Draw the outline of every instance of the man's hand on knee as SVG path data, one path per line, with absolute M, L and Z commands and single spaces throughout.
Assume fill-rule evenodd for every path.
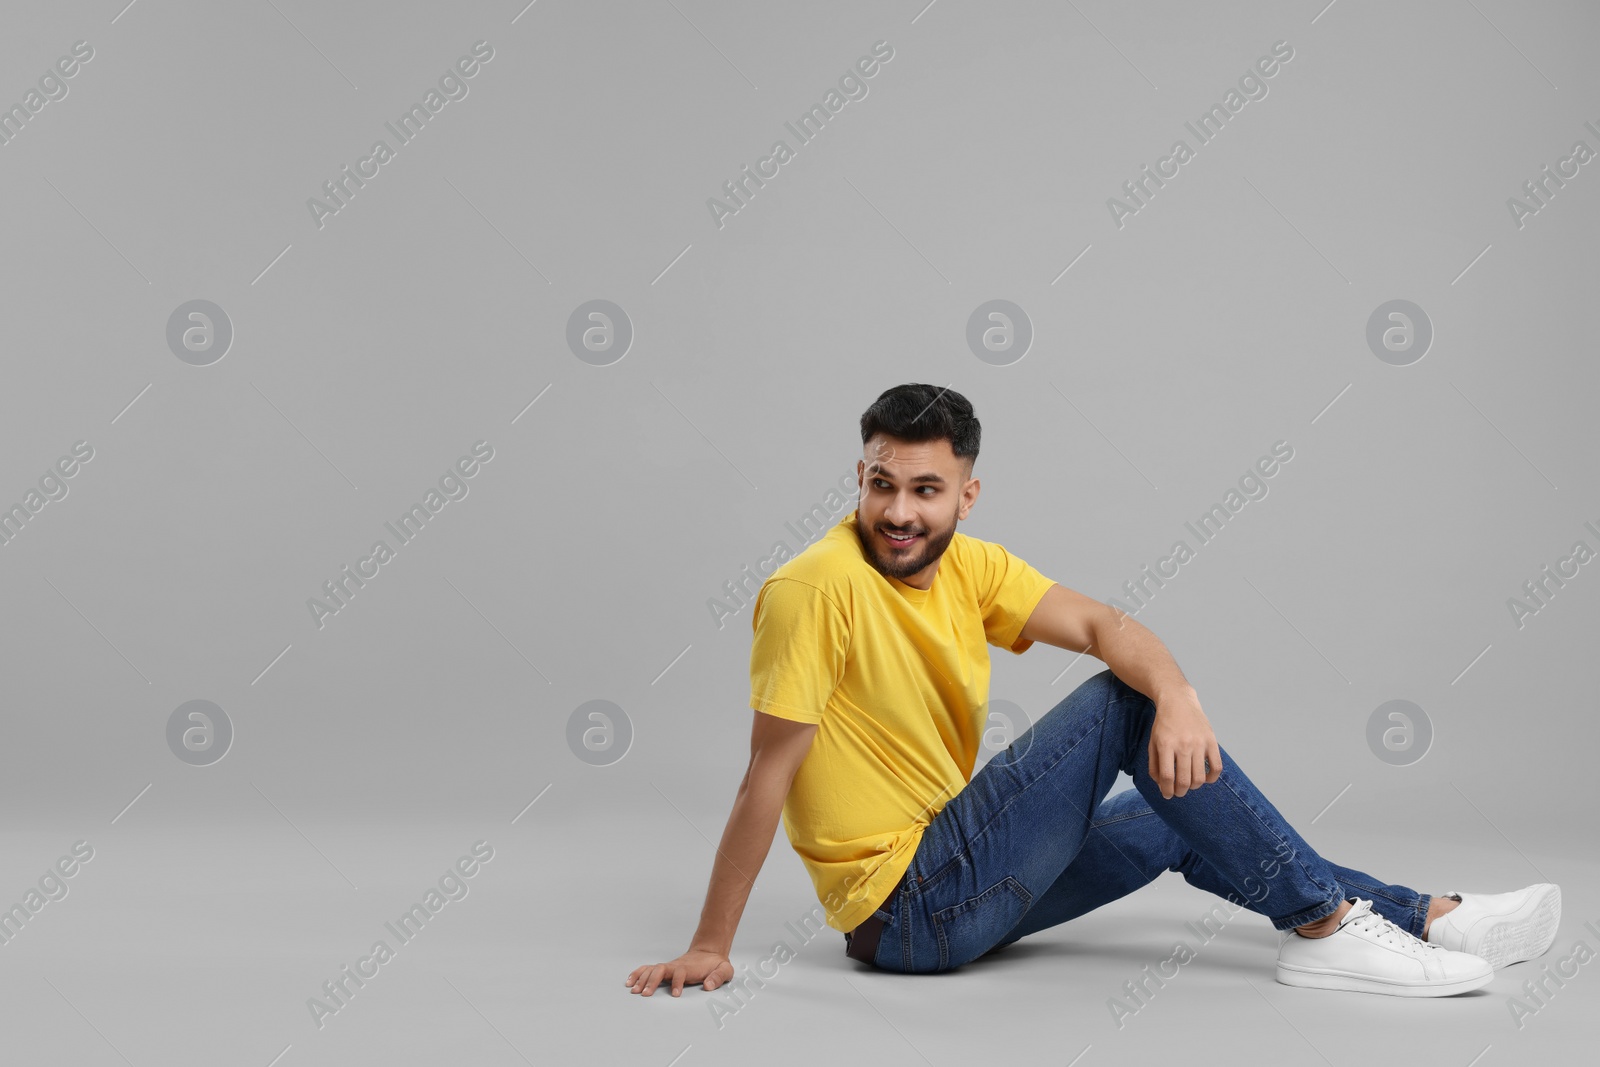
M 1163 695 L 1157 702 L 1149 749 L 1149 771 L 1165 799 L 1184 796 L 1188 790 L 1216 782 L 1222 771 L 1220 747 L 1196 694 L 1191 689 L 1184 693 Z

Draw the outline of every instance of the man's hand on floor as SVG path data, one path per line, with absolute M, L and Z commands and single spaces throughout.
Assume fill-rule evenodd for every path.
M 1149 770 L 1165 799 L 1184 796 L 1188 790 L 1216 782 L 1222 771 L 1221 748 L 1192 688 L 1188 692 L 1166 695 L 1158 702 L 1149 748 Z
M 680 997 L 684 984 L 699 984 L 708 992 L 725 983 L 733 977 L 734 969 L 730 959 L 724 953 L 708 950 L 691 949 L 670 962 L 642 966 L 632 971 L 625 981 L 631 992 L 650 997 L 663 980 L 671 980 L 671 995 Z

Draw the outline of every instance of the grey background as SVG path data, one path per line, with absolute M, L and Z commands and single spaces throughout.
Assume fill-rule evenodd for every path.
M 748 747 L 748 610 L 717 627 L 706 604 L 855 466 L 860 412 L 886 387 L 921 380 L 962 391 L 983 420 L 982 497 L 964 532 L 1002 543 L 1063 585 L 1109 600 L 1282 439 L 1295 457 L 1138 615 L 1175 652 L 1229 751 L 1329 858 L 1434 892 L 1563 883 L 1566 915 L 1548 964 L 1595 937 L 1593 798 L 1600 564 L 1589 564 L 1520 629 L 1505 602 L 1600 523 L 1592 321 L 1597 201 L 1592 161 L 1519 230 L 1505 202 L 1600 123 L 1595 9 L 1582 3 L 806 3 L 205 4 L 5 5 L 0 103 L 16 102 L 79 39 L 95 54 L 1 150 L 0 503 L 9 509 L 80 439 L 95 455 L 0 553 L 5 616 L 0 902 L 10 906 L 78 839 L 96 853 L 0 953 L 8 1060 L 69 1063 L 800 1062 L 826 1053 L 952 1064 L 998 1049 L 1047 1062 L 1134 1062 L 1186 1042 L 1200 1062 L 1353 1062 L 1402 1053 L 1448 1063 L 1534 1062 L 1589 1049 L 1599 979 L 1585 967 L 1519 1031 L 1506 1004 L 1537 965 L 1514 967 L 1481 994 L 1414 1004 L 1277 987 L 1267 924 L 1244 916 L 1121 1031 L 1104 1003 L 1214 903 L 1174 879 L 952 974 L 925 982 L 861 970 L 828 929 L 719 1028 L 703 991 L 631 997 L 623 976 L 686 948 Z M 319 1030 L 305 1004 L 479 839 L 496 849 L 469 887 Z M 321 630 L 305 605 L 481 439 L 495 458 Z M 881 39 L 895 50 L 855 100 L 719 230 L 705 206 Z M 480 39 L 494 58 L 320 230 L 305 206 Z M 1281 39 L 1295 57 L 1121 229 L 1105 206 Z M 734 944 L 735 966 L 755 965 L 817 901 L 780 828 Z M 1037 717 L 1101 665 L 1040 645 L 1021 658 L 996 652 L 992 693 Z M 1035 334 L 1026 357 L 994 367 L 966 347 L 967 316 L 993 298 L 1023 307 Z M 566 347 L 568 316 L 594 298 L 623 307 L 635 334 L 624 359 L 593 367 Z M 1389 366 L 1366 345 L 1372 310 L 1400 298 L 1425 309 L 1435 338 L 1420 362 Z M 196 298 L 224 308 L 235 335 L 222 360 L 193 367 L 166 346 L 168 316 Z M 196 698 L 220 705 L 235 731 L 225 759 L 193 767 L 167 747 L 168 717 Z M 1368 716 L 1393 698 L 1421 706 L 1434 732 L 1424 758 L 1395 767 L 1368 748 Z M 614 701 L 632 733 L 621 760 L 594 767 L 568 747 L 570 717 L 587 700 Z

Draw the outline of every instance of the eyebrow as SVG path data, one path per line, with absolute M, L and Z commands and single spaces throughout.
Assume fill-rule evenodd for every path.
M 912 477 L 908 480 L 913 483 L 929 483 L 941 485 L 947 484 L 945 479 L 937 473 L 927 472 Z M 893 476 L 875 462 L 867 467 L 868 476 L 880 477 L 893 482 Z

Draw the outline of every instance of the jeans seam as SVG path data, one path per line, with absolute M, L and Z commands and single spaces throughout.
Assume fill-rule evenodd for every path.
M 901 908 L 899 912 L 901 944 L 901 974 L 910 971 L 910 910 L 906 908 L 910 903 L 910 881 L 908 877 L 901 886 Z
M 1131 819 L 1139 818 L 1157 814 L 1152 810 L 1134 812 L 1122 814 L 1099 820 L 1092 821 L 1091 826 L 1100 827 Z

